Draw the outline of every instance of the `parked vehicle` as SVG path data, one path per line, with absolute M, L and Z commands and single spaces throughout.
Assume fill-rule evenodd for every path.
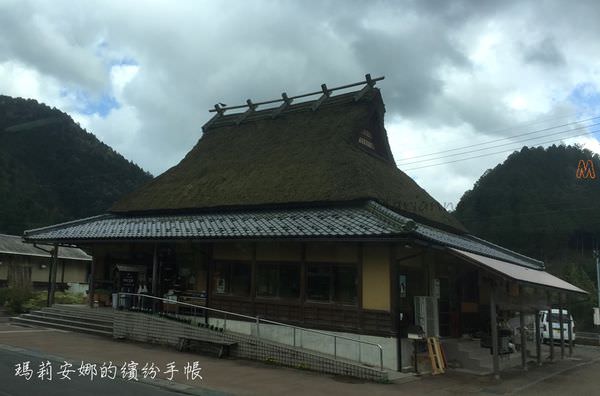
M 568 342 L 569 334 L 569 326 L 571 326 L 572 336 L 573 342 L 576 338 L 575 333 L 575 324 L 573 319 L 566 309 L 562 309 L 563 323 L 564 340 Z M 549 342 L 550 334 L 549 319 L 550 319 L 548 311 L 540 311 L 540 330 L 542 342 Z M 553 329 L 552 337 L 555 342 L 560 340 L 559 309 L 552 309 L 552 331 Z

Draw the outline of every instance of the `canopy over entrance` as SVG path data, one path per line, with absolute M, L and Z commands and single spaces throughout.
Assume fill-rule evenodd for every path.
M 528 283 L 561 290 L 571 292 L 588 294 L 587 292 L 561 279 L 542 270 L 533 269 L 473 253 L 449 247 L 449 251 L 453 254 L 485 269 L 516 281 Z

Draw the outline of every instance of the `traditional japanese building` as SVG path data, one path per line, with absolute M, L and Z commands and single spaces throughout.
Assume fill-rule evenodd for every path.
M 46 247 L 37 247 L 31 244 L 24 243 L 21 236 L 0 234 L 0 286 L 31 287 L 35 289 L 43 288 L 48 286 L 52 256 L 52 252 Z M 56 282 L 59 289 L 66 289 L 70 287 L 77 292 L 87 289 L 90 264 L 93 258 L 80 249 L 69 247 L 59 247 L 57 254 L 57 275 Z
M 25 232 L 25 240 L 32 242 L 81 246 L 94 254 L 92 294 L 136 291 L 143 282 L 153 294 L 228 311 L 377 342 L 384 348 L 384 365 L 396 371 L 411 365 L 412 343 L 407 340 L 407 330 L 417 323 L 429 334 L 451 339 L 467 334 L 488 333 L 496 321 L 496 309 L 533 313 L 559 302 L 564 293 L 583 291 L 545 272 L 543 263 L 473 236 L 446 210 L 395 165 L 384 124 L 385 109 L 381 93 L 369 76 L 365 82 L 332 90 L 323 85 L 321 91 L 296 97 L 282 96 L 281 100 L 224 108 L 217 105 L 196 146 L 178 164 L 114 205 L 108 214 Z

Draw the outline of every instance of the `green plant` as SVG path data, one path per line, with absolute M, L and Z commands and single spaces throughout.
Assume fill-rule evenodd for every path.
M 4 288 L 0 288 L 0 306 L 4 306 L 8 298 L 9 292 L 10 289 L 9 289 L 5 287 Z
M 32 293 L 30 289 L 22 288 L 6 288 L 4 292 L 4 304 L 10 314 L 19 314 L 25 312 L 26 308 L 24 306 L 28 300 L 32 297 Z
M 265 363 L 274 365 L 278 364 L 276 359 L 272 357 L 268 357 L 265 359 Z

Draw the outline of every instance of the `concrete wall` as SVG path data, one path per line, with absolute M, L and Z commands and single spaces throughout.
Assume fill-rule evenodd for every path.
M 165 345 L 176 346 L 181 337 L 201 337 L 205 340 L 225 340 L 238 342 L 229 352 L 234 357 L 256 360 L 285 366 L 312 370 L 325 373 L 350 376 L 366 379 L 384 381 L 388 378 L 387 373 L 371 367 L 333 359 L 333 358 L 317 353 L 276 343 L 246 335 L 229 332 L 221 333 L 178 322 L 153 315 L 120 311 L 115 312 L 113 336 L 117 338 L 122 338 L 145 342 L 159 343 Z
M 384 367 L 393 370 L 397 370 L 397 339 L 393 337 L 381 337 L 342 332 L 326 332 L 296 329 L 295 332 L 292 328 L 271 324 L 261 323 L 259 327 L 260 338 L 266 340 L 292 346 L 300 347 L 317 352 L 333 355 L 335 351 L 339 357 L 378 367 L 380 363 L 379 349 L 377 347 L 339 338 L 336 338 L 334 348 L 334 335 L 378 344 L 382 346 Z M 228 319 L 225 324 L 223 319 L 217 318 L 210 318 L 209 324 L 234 332 L 250 336 L 256 336 L 257 330 L 256 323 Z

